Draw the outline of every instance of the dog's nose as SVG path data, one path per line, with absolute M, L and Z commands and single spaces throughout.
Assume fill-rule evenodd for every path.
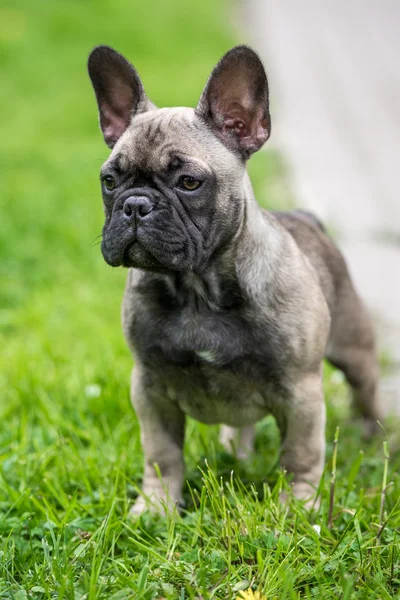
M 136 215 L 140 218 L 144 217 L 152 211 L 153 207 L 152 203 L 148 197 L 144 196 L 131 196 L 126 199 L 123 205 L 123 212 L 126 217 L 130 219 Z

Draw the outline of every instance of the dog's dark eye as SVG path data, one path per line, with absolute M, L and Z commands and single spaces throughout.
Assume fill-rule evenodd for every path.
M 188 176 L 184 176 L 179 180 L 178 185 L 179 187 L 187 191 L 193 191 L 197 189 L 201 186 L 202 182 L 192 177 Z
M 115 188 L 116 184 L 115 179 L 111 176 L 106 176 L 102 178 L 103 183 L 105 187 L 108 191 L 112 191 Z

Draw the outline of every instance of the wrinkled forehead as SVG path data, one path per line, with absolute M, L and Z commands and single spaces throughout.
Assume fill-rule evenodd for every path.
M 237 159 L 213 134 L 208 128 L 196 115 L 194 109 L 183 107 L 158 109 L 136 116 L 115 146 L 109 160 L 118 162 L 121 170 L 138 169 L 148 171 L 167 169 L 173 161 L 179 158 L 196 163 L 202 168 L 211 170 L 218 169 L 224 171 L 237 167 Z

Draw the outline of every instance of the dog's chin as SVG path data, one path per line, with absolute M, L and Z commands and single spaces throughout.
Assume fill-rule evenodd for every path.
M 165 270 L 165 268 L 140 242 L 136 240 L 127 245 L 122 257 L 121 265 L 126 268 L 136 268 L 146 270 Z

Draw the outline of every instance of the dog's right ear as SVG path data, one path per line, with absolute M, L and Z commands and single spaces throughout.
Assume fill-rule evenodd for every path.
M 153 104 L 148 100 L 139 76 L 134 68 L 123 56 L 113 49 L 107 46 L 97 46 L 91 53 L 88 60 L 88 69 L 98 104 L 100 125 L 106 144 L 111 148 L 128 127 L 133 116 L 140 113 L 145 112 L 154 108 Z

